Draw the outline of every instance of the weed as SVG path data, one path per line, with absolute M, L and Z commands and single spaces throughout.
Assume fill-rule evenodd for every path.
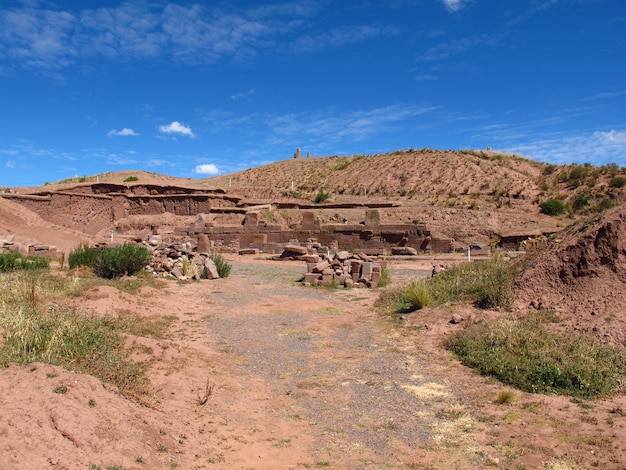
M 385 287 L 391 283 L 391 278 L 389 270 L 386 268 L 382 268 L 381 271 L 381 275 L 379 280 L 378 287 Z
M 201 406 L 205 405 L 213 394 L 214 384 L 207 380 L 204 393 L 203 395 L 198 397 L 197 402 L 198 405 Z
M 138 177 L 133 175 L 131 175 L 124 179 L 123 182 L 134 182 L 138 181 Z
M 330 193 L 320 190 L 313 200 L 314 203 L 319 204 L 324 202 L 330 198 Z
M 408 307 L 404 310 L 411 311 L 421 309 L 429 305 L 432 300 L 430 292 L 428 288 L 426 280 L 420 280 L 410 283 L 402 292 L 402 300 L 399 302 L 406 304 Z
M 499 392 L 497 396 L 494 401 L 497 404 L 510 404 L 514 402 L 516 397 L 513 392 L 508 390 L 504 390 L 504 391 Z
M 88 404 L 89 407 L 92 408 L 96 406 L 96 403 L 94 399 L 89 399 Z
M 61 394 L 66 394 L 68 390 L 67 386 L 63 385 L 62 385 L 55 387 L 53 390 L 54 393 Z

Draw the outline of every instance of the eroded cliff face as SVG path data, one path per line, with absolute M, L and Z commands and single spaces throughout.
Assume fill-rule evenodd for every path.
M 61 191 L 40 191 L 27 194 L 5 194 L 4 197 L 9 198 L 31 210 L 52 223 L 77 230 L 87 234 L 94 234 L 105 228 L 111 228 L 117 220 L 136 215 L 157 215 L 167 213 L 182 216 L 194 216 L 200 213 L 208 213 L 215 209 L 223 209 L 234 208 L 240 199 L 236 197 L 226 195 L 220 190 L 205 191 L 189 188 L 171 186 L 143 185 L 130 186 L 114 184 L 96 183 L 67 188 Z

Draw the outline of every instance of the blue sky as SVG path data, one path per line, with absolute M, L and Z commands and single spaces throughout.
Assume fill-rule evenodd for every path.
M 403 148 L 491 149 L 518 153 L 537 160 L 555 163 L 617 163 L 626 167 L 626 2 L 622 0 L 299 0 L 280 2 L 153 0 L 106 1 L 2 0 L 0 7 L 0 186 L 37 185 L 70 177 L 125 170 L 143 170 L 183 177 L 201 177 L 228 173 L 292 157 L 297 146 L 315 156 L 383 153 Z

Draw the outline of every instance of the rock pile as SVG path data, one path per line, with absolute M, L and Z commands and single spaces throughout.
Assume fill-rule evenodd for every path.
M 180 280 L 195 279 L 215 279 L 219 278 L 218 270 L 208 251 L 199 251 L 206 248 L 200 241 L 196 243 L 189 240 L 173 240 L 169 242 L 164 241 L 161 235 L 155 234 L 148 228 L 139 232 L 135 237 L 134 241 L 143 245 L 151 252 L 152 261 L 145 269 L 157 277 L 172 277 Z
M 346 287 L 361 288 L 367 287 L 372 288 L 378 287 L 382 273 L 383 264 L 374 260 L 363 253 L 354 254 L 350 255 L 348 251 L 339 251 L 333 256 L 323 255 L 303 255 L 302 258 L 307 264 L 307 271 L 304 277 L 303 285 L 330 285 L 335 284 L 342 285 Z

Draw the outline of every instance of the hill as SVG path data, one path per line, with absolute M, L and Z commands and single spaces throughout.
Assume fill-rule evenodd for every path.
M 319 195 L 328 196 L 326 203 L 316 205 L 314 211 L 323 223 L 341 220 L 349 224 L 357 224 L 363 221 L 364 209 L 348 209 L 340 206 L 386 204 L 394 206 L 380 209 L 381 222 L 386 224 L 424 222 L 440 236 L 453 239 L 461 246 L 476 244 L 485 246 L 511 234 L 520 238 L 558 231 L 578 219 L 623 201 L 626 182 L 626 170 L 615 165 L 596 167 L 589 165 L 556 166 L 537 162 L 517 156 L 487 151 L 446 151 L 408 149 L 386 154 L 303 158 L 281 161 L 231 174 L 204 179 L 180 178 L 142 171 L 126 171 L 69 179 L 37 188 L 13 188 L 15 194 L 36 195 L 73 191 L 84 192 L 97 183 L 123 185 L 131 192 L 141 186 L 152 185 L 151 192 L 198 191 L 220 190 L 231 196 L 242 199 L 242 206 L 265 204 L 281 204 L 285 207 L 309 204 Z M 117 227 L 108 222 L 98 222 L 90 216 L 81 218 L 82 223 L 71 223 L 78 208 L 65 205 L 41 216 L 48 221 L 91 236 L 100 229 L 137 226 L 137 222 L 116 220 Z M 552 217 L 541 213 L 540 203 L 552 198 L 562 201 L 566 210 L 562 216 Z M 302 212 L 296 209 L 281 209 L 272 216 L 277 222 L 287 225 L 299 222 Z M 11 224 L 8 217 L 0 230 L 16 233 L 22 230 L 21 225 Z

